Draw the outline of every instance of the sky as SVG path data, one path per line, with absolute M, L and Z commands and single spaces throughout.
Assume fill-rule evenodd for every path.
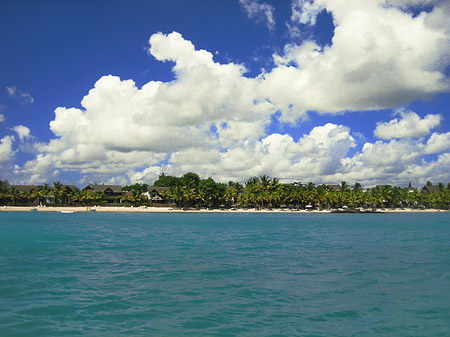
M 56 181 L 81 187 L 94 182 L 111 184 L 152 183 L 162 173 L 179 176 L 189 171 L 223 182 L 230 180 L 244 182 L 250 177 L 265 175 L 278 178 L 283 182 L 360 183 L 368 187 L 382 184 L 423 186 L 427 181 L 448 183 L 450 179 L 450 3 L 446 0 L 183 0 L 91 0 L 1 0 L 0 8 L 0 178 L 15 184 L 51 184 Z

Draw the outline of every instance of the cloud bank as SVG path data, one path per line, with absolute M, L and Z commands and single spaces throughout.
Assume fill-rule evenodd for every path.
M 449 92 L 449 81 L 445 74 L 445 68 L 449 64 L 450 24 L 440 16 L 448 6 L 439 2 L 431 13 L 422 13 L 416 17 L 394 6 L 386 6 L 386 2 L 373 0 L 356 2 L 344 0 L 340 1 L 327 0 L 305 1 L 294 1 L 293 19 L 301 23 L 314 24 L 315 17 L 323 8 L 332 13 L 336 28 L 331 46 L 321 48 L 315 41 L 306 41 L 300 45 L 292 44 L 285 46 L 283 55 L 276 55 L 277 66 L 270 72 L 264 75 L 263 87 L 266 94 L 277 107 L 283 111 L 283 120 L 292 121 L 302 116 L 309 110 L 321 113 L 334 113 L 351 110 L 365 111 L 391 108 L 405 105 L 418 98 L 428 98 L 440 92 Z
M 282 54 L 273 55 L 274 68 L 253 78 L 247 77 L 245 65 L 232 63 L 222 64 L 214 61 L 212 53 L 197 49 L 178 32 L 153 34 L 149 40 L 151 56 L 162 62 L 172 62 L 175 79 L 169 82 L 152 81 L 138 88 L 133 80 L 124 80 L 112 75 L 101 77 L 81 102 L 82 109 L 62 107 L 55 109 L 55 117 L 49 126 L 55 137 L 47 143 L 35 143 L 37 157 L 16 169 L 18 175 L 30 177 L 29 182 L 41 182 L 58 176 L 61 171 L 75 171 L 100 181 L 120 183 L 153 181 L 162 171 L 176 175 L 191 171 L 223 181 L 242 180 L 254 175 L 266 174 L 290 181 L 334 182 L 344 180 L 370 184 L 380 182 L 403 183 L 410 181 L 436 180 L 449 181 L 449 133 L 431 133 L 442 121 L 442 115 L 430 114 L 422 118 L 415 112 L 397 108 L 412 101 L 448 91 L 450 87 L 444 70 L 449 63 L 450 25 L 443 15 L 448 6 L 444 2 L 434 1 L 432 10 L 414 15 L 406 9 L 419 1 L 301 1 L 293 1 L 292 20 L 305 25 L 314 25 L 318 13 L 325 9 L 332 13 L 336 28 L 331 46 L 321 48 L 313 41 L 286 45 Z M 309 110 L 325 114 L 336 114 L 348 111 L 372 111 L 379 109 L 394 109 L 400 117 L 387 122 L 379 122 L 373 133 L 381 140 L 359 144 L 350 127 L 333 123 L 316 126 L 307 133 L 296 138 L 286 134 L 266 132 L 274 119 L 295 124 L 306 118 Z M 272 9 L 256 1 L 239 1 L 249 16 L 266 14 L 267 23 Z M 4 137 L 0 147 L 10 159 L 13 138 Z M 30 137 L 30 133 L 20 127 L 16 130 L 21 140 Z M 432 159 L 426 159 L 429 154 L 437 155 Z

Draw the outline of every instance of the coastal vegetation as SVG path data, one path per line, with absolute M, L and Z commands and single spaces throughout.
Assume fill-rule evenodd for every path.
M 190 172 L 178 177 L 163 174 L 151 185 L 139 183 L 123 187 L 110 185 L 89 185 L 81 190 L 73 185 L 64 185 L 58 182 L 36 186 L 32 185 L 11 185 L 5 180 L 0 180 L 0 205 L 34 205 L 81 206 L 112 204 L 135 206 L 171 206 L 179 208 L 273 208 L 328 209 L 344 207 L 353 208 L 429 208 L 450 209 L 450 184 L 445 185 L 441 183 L 434 185 L 429 181 L 421 188 L 391 186 L 393 185 L 380 185 L 370 188 L 364 188 L 359 182 L 352 185 L 344 181 L 335 185 L 296 182 L 288 184 L 281 183 L 279 179 L 266 176 L 251 177 L 244 183 L 230 181 L 226 184 L 216 181 L 212 178 L 201 179 L 196 173 Z

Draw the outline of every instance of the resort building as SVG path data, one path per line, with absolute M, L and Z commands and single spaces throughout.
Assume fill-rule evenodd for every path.
M 427 192 L 430 193 L 435 192 L 440 193 L 441 191 L 439 187 L 440 186 L 425 185 L 427 186 L 424 186 L 422 190 Z
M 88 192 L 97 193 L 101 193 L 103 194 L 103 198 L 102 198 L 106 203 L 111 204 L 117 204 L 121 202 L 121 199 L 124 194 L 126 194 L 122 191 L 122 187 L 119 185 L 106 185 L 90 184 L 85 187 L 82 189 Z
M 165 205 L 169 203 L 168 199 L 167 201 L 164 195 L 164 191 L 167 191 L 171 188 L 169 187 L 168 187 L 149 186 L 146 192 L 143 194 L 147 196 L 147 197 L 150 202 L 151 200 L 152 205 L 156 206 L 161 205 Z
M 334 191 L 338 191 L 341 190 L 341 186 L 337 184 L 328 184 L 327 186 L 330 190 Z

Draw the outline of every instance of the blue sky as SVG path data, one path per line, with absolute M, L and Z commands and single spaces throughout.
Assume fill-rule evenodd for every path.
M 266 174 L 283 180 L 322 183 L 359 182 L 367 186 L 383 183 L 407 185 L 409 181 L 418 186 L 428 181 L 450 182 L 450 92 L 450 24 L 447 19 L 450 5 L 443 0 L 369 0 L 365 2 L 321 0 L 266 1 L 262 0 L 172 1 L 51 1 L 3 0 L 0 5 L 0 178 L 15 183 L 74 183 L 80 186 L 90 182 L 126 184 L 137 182 L 151 183 L 161 172 L 177 175 L 190 171 L 225 182 L 229 180 L 245 181 L 250 176 Z

